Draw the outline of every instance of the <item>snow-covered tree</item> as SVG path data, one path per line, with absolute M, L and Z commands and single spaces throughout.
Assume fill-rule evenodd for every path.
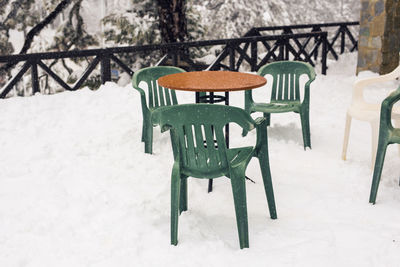
M 102 20 L 105 26 L 105 42 L 107 46 L 138 45 L 184 41 L 199 39 L 204 36 L 205 28 L 199 22 L 200 17 L 197 11 L 192 8 L 192 1 L 174 0 L 165 1 L 157 0 L 132 0 L 132 9 L 126 10 L 116 10 Z M 161 53 L 142 54 L 137 57 L 126 57 L 130 64 L 135 64 L 139 67 L 153 63 L 159 60 Z M 171 17 L 172 12 L 182 12 L 177 16 L 181 19 L 173 21 Z M 176 26 L 172 25 L 176 22 Z

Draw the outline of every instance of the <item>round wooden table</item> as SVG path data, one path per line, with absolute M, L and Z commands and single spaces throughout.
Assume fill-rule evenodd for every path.
M 195 72 L 185 72 L 167 75 L 160 78 L 158 80 L 159 85 L 170 89 L 179 90 L 201 92 L 225 92 L 251 89 L 263 86 L 267 82 L 265 78 L 258 75 L 246 73 L 227 71 L 197 71 Z
M 247 90 L 263 86 L 268 81 L 263 77 L 258 75 L 246 73 L 227 71 L 197 71 L 193 72 L 185 72 L 167 75 L 159 78 L 158 80 L 158 84 L 163 87 L 176 90 L 191 91 L 196 92 L 196 103 L 213 103 L 225 101 L 225 105 L 229 105 L 229 92 L 234 91 Z M 227 147 L 229 147 L 229 125 L 226 125 L 225 134 Z M 212 192 L 212 179 L 209 180 L 208 192 Z M 214 95 L 214 92 L 225 92 L 225 96 L 218 95 Z

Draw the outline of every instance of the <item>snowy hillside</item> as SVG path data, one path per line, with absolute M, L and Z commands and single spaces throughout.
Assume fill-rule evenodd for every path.
M 169 220 L 170 178 L 173 158 L 168 133 L 161 134 L 157 127 L 154 132 L 154 155 L 144 154 L 140 139 L 142 119 L 139 94 L 129 86 L 123 88 L 109 82 L 96 91 L 84 90 L 21 98 L 17 97 L 0 100 L 0 163 L 0 266 L 97 266 L 219 266 L 350 266 L 397 266 L 400 260 L 400 219 L 399 158 L 396 146 L 389 146 L 376 205 L 368 204 L 371 180 L 370 161 L 370 130 L 368 124 L 357 121 L 353 122 L 347 162 L 340 159 L 346 108 L 350 101 L 357 54 L 343 56 L 339 62 L 329 62 L 329 76 L 318 75 L 311 87 L 311 104 L 310 111 L 312 142 L 312 150 L 303 151 L 300 122 L 298 115 L 292 114 L 273 115 L 268 131 L 270 161 L 278 215 L 278 220 L 270 220 L 257 160 L 250 162 L 247 173 L 256 183 L 247 182 L 250 249 L 239 250 L 231 187 L 227 178 L 216 179 L 214 192 L 207 194 L 205 180 L 189 179 L 189 210 L 179 217 L 179 246 L 170 246 Z M 239 129 L 231 127 L 231 140 L 233 145 L 254 144 L 255 132 L 250 132 L 248 137 L 242 138 Z M 231 104 L 243 107 L 243 92 L 231 93 Z M 178 92 L 180 103 L 194 102 L 194 94 Z M 389 83 L 380 90 L 382 98 L 390 90 L 397 87 L 397 83 Z

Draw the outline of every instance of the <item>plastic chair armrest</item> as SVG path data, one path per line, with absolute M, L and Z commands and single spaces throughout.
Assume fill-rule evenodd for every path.
M 315 80 L 316 79 L 316 75 L 315 71 L 313 67 L 309 66 L 310 73 L 309 80 L 307 83 L 309 84 Z
M 310 66 L 308 66 L 309 70 L 309 80 L 305 83 L 304 88 L 304 94 L 303 103 L 304 101 L 308 103 L 309 101 L 309 97 L 310 93 L 309 92 L 311 83 L 316 79 L 316 74 L 314 68 L 313 68 Z
M 245 108 L 244 108 L 246 112 L 249 112 L 250 108 L 254 103 L 254 101 L 252 97 L 252 90 L 250 89 L 251 90 L 247 90 L 246 89 L 244 98 L 245 100 Z
M 146 96 L 144 90 L 138 87 L 134 86 L 132 87 L 139 92 L 141 97 L 141 101 L 142 107 L 143 112 L 148 112 L 148 109 L 146 101 Z
M 254 120 L 254 121 L 256 125 L 256 127 L 262 124 L 266 119 L 265 117 L 259 117 Z
M 144 90 L 136 86 L 133 86 L 133 88 L 139 92 L 141 96 L 141 97 L 145 97 L 145 93 Z
M 400 100 L 400 86 L 398 89 L 394 91 L 387 97 L 385 99 L 382 103 L 382 106 L 386 107 L 390 107 L 390 110 L 394 104 Z
M 255 148 L 256 155 L 257 157 L 259 153 L 263 145 L 263 144 L 267 144 L 268 140 L 267 139 L 267 129 L 266 118 L 262 117 L 260 117 L 255 119 L 257 135 L 256 139 L 256 143 Z
M 384 120 L 390 128 L 393 128 L 391 121 L 391 120 L 393 105 L 400 100 L 400 86 L 398 89 L 394 91 L 387 97 L 386 97 L 382 103 L 381 108 L 381 124 Z
M 400 76 L 399 70 L 400 72 L 400 66 L 393 71 L 387 74 L 382 75 L 375 77 L 370 77 L 362 78 L 354 82 L 356 83 L 353 84 L 357 85 L 365 87 L 365 86 L 376 83 L 388 81 L 393 80 Z
M 363 92 L 364 87 L 377 83 L 388 81 L 396 79 L 399 75 L 397 72 L 393 71 L 393 72 L 375 77 L 368 77 L 360 79 L 354 82 L 353 87 L 353 94 L 362 95 L 362 90 Z
M 310 79 L 304 86 L 304 95 L 303 102 L 307 102 L 307 103 L 309 102 L 310 90 L 310 84 L 314 81 Z
M 353 87 L 353 93 L 352 102 L 360 102 L 367 103 L 364 98 L 363 93 L 363 91 L 366 86 L 374 84 L 393 80 L 400 76 L 400 67 L 397 67 L 395 70 L 390 73 L 383 75 L 382 75 L 375 77 L 368 77 L 360 79 L 354 82 Z

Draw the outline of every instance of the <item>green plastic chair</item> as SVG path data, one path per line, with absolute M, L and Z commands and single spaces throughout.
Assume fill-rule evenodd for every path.
M 379 136 L 377 151 L 374 169 L 370 195 L 369 202 L 375 204 L 377 193 L 378 188 L 380 180 L 385 157 L 387 146 L 395 143 L 400 144 L 400 128 L 394 128 L 391 121 L 392 117 L 392 113 L 393 105 L 400 100 L 400 87 L 395 91 L 393 92 L 382 102 L 381 107 L 380 119 Z
M 186 71 L 178 67 L 166 66 L 156 66 L 152 67 L 144 68 L 134 73 L 132 80 L 133 89 L 134 88 L 140 93 L 143 118 L 142 133 L 141 141 L 145 143 L 145 153 L 153 154 L 152 153 L 153 125 L 151 123 L 151 114 L 157 109 L 162 106 L 176 105 L 178 103 L 175 91 L 159 86 L 156 81 L 161 77 L 170 74 L 184 72 Z M 145 91 L 138 86 L 141 82 L 145 82 L 148 86 L 147 91 L 148 92 L 147 97 Z
M 162 131 L 170 130 L 174 161 L 171 178 L 171 244 L 177 245 L 178 217 L 181 212 L 187 210 L 187 177 L 210 179 L 225 176 L 230 178 L 233 193 L 240 248 L 249 248 L 246 196 L 245 185 L 245 170 L 252 157 L 258 157 L 269 208 L 270 216 L 273 220 L 277 218 L 274 196 L 269 165 L 266 123 L 264 117 L 254 120 L 240 108 L 221 105 L 199 104 L 186 104 L 160 108 L 154 112 L 152 119 L 154 124 L 159 124 Z M 247 131 L 257 128 L 257 138 L 255 147 L 251 146 L 227 149 L 223 129 L 227 123 L 235 123 Z
M 272 82 L 268 78 L 268 83 L 272 83 L 272 89 L 270 103 L 254 103 L 252 95 L 252 90 L 245 90 L 245 110 L 250 114 L 254 112 L 263 112 L 264 116 L 267 120 L 267 125 L 270 125 L 270 114 L 275 113 L 294 112 L 300 114 L 302 129 L 304 149 L 307 147 L 311 148 L 309 117 L 309 90 L 311 82 L 315 80 L 316 75 L 314 69 L 308 63 L 297 61 L 281 61 L 268 64 L 260 68 L 257 74 L 261 76 L 264 76 L 268 74 L 272 75 Z M 300 93 L 300 76 L 304 74 L 308 76 L 308 80 L 304 86 L 304 95 L 303 100 L 301 100 Z M 243 135 L 247 134 L 244 130 Z

